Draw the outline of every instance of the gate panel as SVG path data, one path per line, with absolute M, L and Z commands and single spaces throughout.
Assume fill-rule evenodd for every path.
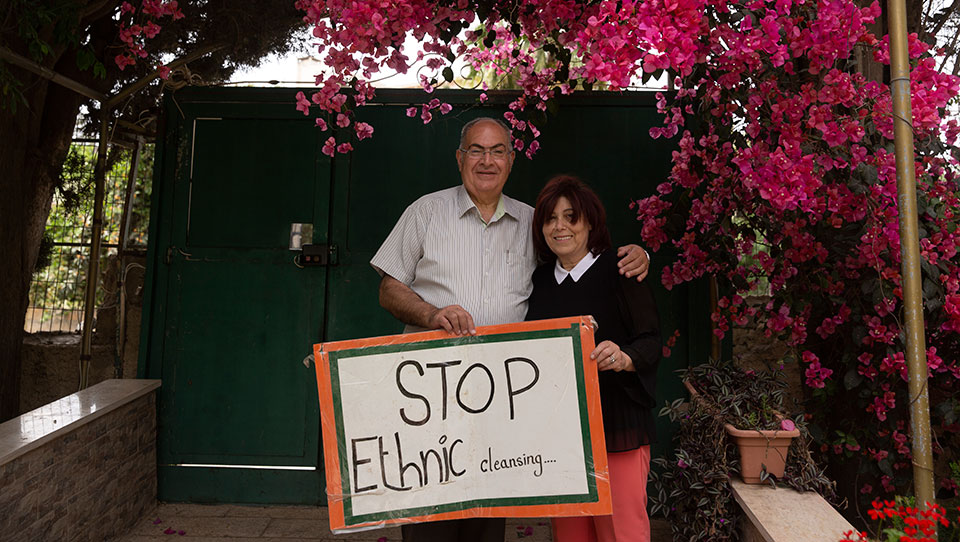
M 310 370 L 301 363 L 312 343 L 320 340 L 326 284 L 326 267 L 300 267 L 288 247 L 291 223 L 312 224 L 316 243 L 326 242 L 330 162 L 318 152 L 319 132 L 300 119 L 198 118 L 184 120 L 180 149 L 191 149 L 178 168 L 168 261 L 170 274 L 162 365 L 162 407 L 160 413 L 160 499 L 200 502 L 319 502 L 322 491 L 316 393 Z

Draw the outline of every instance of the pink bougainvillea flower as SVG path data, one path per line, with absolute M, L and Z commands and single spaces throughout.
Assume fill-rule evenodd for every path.
M 326 131 L 328 130 L 328 126 L 326 122 L 323 118 L 317 117 L 315 120 L 315 126 L 319 128 L 320 128 L 321 131 Z
M 369 124 L 364 122 L 359 122 L 355 124 L 355 130 L 359 141 L 373 136 L 374 131 L 373 127 Z
M 309 115 L 309 110 L 311 105 L 310 101 L 306 98 L 305 94 L 301 91 L 296 94 L 297 110 L 301 111 L 305 116 Z
M 535 140 L 530 143 L 525 152 L 525 154 L 528 159 L 532 159 L 536 152 L 539 150 L 540 146 L 539 141 Z
M 161 27 L 152 21 L 148 21 L 143 28 L 143 33 L 146 38 L 154 38 L 158 34 L 161 29 Z
M 135 64 L 136 62 L 133 58 L 124 54 L 120 54 L 116 55 L 114 60 L 117 66 L 122 70 L 124 70 L 126 66 L 130 66 Z
M 335 153 L 336 149 L 336 142 L 335 138 L 331 136 L 325 142 L 321 150 L 323 154 L 333 157 Z
M 796 429 L 796 425 L 792 420 L 788 419 L 783 419 L 781 422 L 781 429 L 785 431 L 792 431 Z
M 154 526 L 155 525 L 162 523 L 162 520 L 160 518 L 156 518 L 153 522 Z
M 348 142 L 340 143 L 336 148 L 337 153 L 345 154 L 353 150 L 352 144 Z
M 338 127 L 344 128 L 350 125 L 350 118 L 346 115 L 341 113 L 336 116 L 336 123 Z

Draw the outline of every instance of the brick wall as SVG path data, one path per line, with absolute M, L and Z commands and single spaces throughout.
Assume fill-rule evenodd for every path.
M 123 535 L 156 504 L 157 481 L 156 460 L 156 425 L 155 392 L 151 392 L 58 438 L 54 439 L 0 467 L 0 541 L 101 541 Z

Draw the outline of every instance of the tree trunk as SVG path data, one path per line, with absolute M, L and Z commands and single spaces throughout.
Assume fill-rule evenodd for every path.
M 6 108 L 0 119 L 0 175 L 0 246 L 4 247 L 0 263 L 0 274 L 4 284 L 0 290 L 0 406 L 0 423 L 20 414 L 21 359 L 24 321 L 28 304 L 29 289 L 53 195 L 69 145 L 82 98 L 71 91 L 24 70 L 8 66 L 21 83 L 26 104 L 19 104 L 15 113 Z

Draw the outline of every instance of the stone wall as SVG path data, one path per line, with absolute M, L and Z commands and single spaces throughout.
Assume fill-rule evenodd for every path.
M 103 541 L 123 534 L 156 505 L 157 482 L 155 393 L 149 393 L 125 405 L 16 458 L 0 467 L 0 541 Z

